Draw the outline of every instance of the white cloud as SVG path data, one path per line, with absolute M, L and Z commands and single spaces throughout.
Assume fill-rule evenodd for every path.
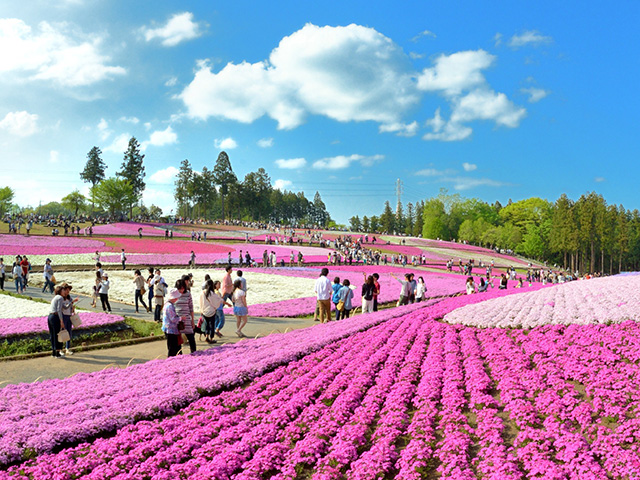
M 56 164 L 59 162 L 60 158 L 60 154 L 59 152 L 55 150 L 51 150 L 49 156 L 49 162 L 52 163 Z
M 467 172 L 469 172 L 473 171 L 477 169 L 477 165 L 466 162 L 465 161 L 462 165 L 464 170 Z
M 193 39 L 198 37 L 202 34 L 199 23 L 193 21 L 193 15 L 190 11 L 178 14 L 174 14 L 165 25 L 157 28 L 151 28 L 145 27 L 142 29 L 147 42 L 156 39 L 161 39 L 163 45 L 169 47 L 175 46 L 184 41 Z
M 419 126 L 417 121 L 407 124 L 405 124 L 398 122 L 390 124 L 384 124 L 379 126 L 379 132 L 383 133 L 388 132 L 396 133 L 396 135 L 401 136 L 408 137 L 415 136 L 418 130 Z
M 179 173 L 179 169 L 172 166 L 165 168 L 156 172 L 150 176 L 150 181 L 161 184 L 173 184 L 178 173 Z
M 548 36 L 545 36 L 534 30 L 529 30 L 531 31 L 526 31 L 519 35 L 513 35 L 509 41 L 509 46 L 517 48 L 527 45 L 537 45 L 550 43 L 552 42 L 552 38 Z
M 427 55 L 423 54 L 420 54 L 416 52 L 409 52 L 409 57 L 412 59 L 420 59 L 425 57 Z
M 518 126 L 521 119 L 525 116 L 526 112 L 525 108 L 518 108 L 509 100 L 505 94 L 496 92 L 486 89 L 477 89 L 458 99 L 454 103 L 455 107 L 451 117 L 450 122 L 457 123 L 467 122 L 480 119 L 483 120 L 493 120 L 498 124 L 513 128 Z
M 273 185 L 274 189 L 277 189 L 283 191 L 288 188 L 291 187 L 292 183 L 290 180 L 276 179 Z
M 412 38 L 411 41 L 415 43 L 416 42 L 421 38 L 424 37 L 429 37 L 436 38 L 436 34 L 428 30 L 424 30 Z
M 279 159 L 275 161 L 276 165 L 280 168 L 285 169 L 298 169 L 304 167 L 308 162 L 303 158 L 294 158 L 292 159 Z
M 123 67 L 106 65 L 110 59 L 99 51 L 103 38 L 97 35 L 83 35 L 73 25 L 66 23 L 52 25 L 41 21 L 36 32 L 21 19 L 0 19 L 0 72 L 14 72 L 31 74 L 31 79 L 44 80 L 52 80 L 63 86 L 86 86 L 127 72 Z
M 176 85 L 178 80 L 175 76 L 170 78 L 165 82 L 165 86 L 170 87 L 172 87 Z
M 206 119 L 212 116 L 250 123 L 263 116 L 268 116 L 277 121 L 279 129 L 290 129 L 301 125 L 308 114 L 323 115 L 342 122 L 370 120 L 386 124 L 398 122 L 405 111 L 420 100 L 412 81 L 413 73 L 408 56 L 391 40 L 373 29 L 353 24 L 343 27 L 317 26 L 308 24 L 284 39 L 272 52 L 268 60 L 252 64 L 245 62 L 238 64 L 229 63 L 215 74 L 205 62 L 200 64 L 193 80 L 180 95 L 192 118 Z
M 502 39 L 503 35 L 499 32 L 495 34 L 493 38 L 494 42 L 494 46 L 498 46 L 502 43 Z
M 150 136 L 149 140 L 141 143 L 141 150 L 146 150 L 149 145 L 160 147 L 173 144 L 177 142 L 177 135 L 172 129 L 169 125 L 165 130 L 161 131 L 154 131 Z
M 116 137 L 111 144 L 103 149 L 103 151 L 108 152 L 118 153 L 120 154 L 125 152 L 128 147 L 128 143 L 132 136 L 128 133 L 124 133 Z
M 490 179 L 484 178 L 455 177 L 441 179 L 444 180 L 442 181 L 453 183 L 453 188 L 456 190 L 468 190 L 473 188 L 482 186 L 495 187 L 499 187 L 506 186 L 510 185 L 510 184 Z
M 124 116 L 119 118 L 119 121 L 134 124 L 138 124 L 140 120 L 136 117 L 124 117 Z
M 262 148 L 268 148 L 273 146 L 273 138 L 262 138 L 264 139 L 260 139 L 257 143 L 258 146 Z
M 482 71 L 490 67 L 497 58 L 483 50 L 458 52 L 450 55 L 441 55 L 436 59 L 433 67 L 424 69 L 418 77 L 418 88 L 425 91 L 438 91 L 450 95 L 457 95 L 463 91 L 485 83 L 486 81 Z
M 595 177 L 594 180 L 595 182 L 600 183 L 604 182 L 607 180 L 603 177 Z
M 173 186 L 167 185 L 159 188 L 146 187 L 143 193 L 143 200 L 146 206 L 153 204 L 161 208 L 164 215 L 170 215 L 173 209 L 174 212 L 176 207 L 175 198 L 173 191 Z
M 101 119 L 97 126 L 100 136 L 101 140 L 103 141 L 107 139 L 113 132 L 112 131 L 108 129 L 108 122 L 103 118 L 101 118 Z
M 12 135 L 23 137 L 27 137 L 35 134 L 38 130 L 38 114 L 30 114 L 25 111 L 8 112 L 0 122 L 0 130 L 5 130 Z
M 461 124 L 452 122 L 448 122 L 441 118 L 440 109 L 439 107 L 435 113 L 434 118 L 427 120 L 426 125 L 432 127 L 432 132 L 426 133 L 422 138 L 425 140 L 456 141 L 465 139 L 473 133 L 471 128 Z
M 237 143 L 233 138 L 229 137 L 222 139 L 216 139 L 214 140 L 214 144 L 216 149 L 229 150 L 237 148 L 238 144 Z
M 534 87 L 530 87 L 526 88 L 523 88 L 520 90 L 521 92 L 529 95 L 528 101 L 531 103 L 535 103 L 541 100 L 549 95 L 551 93 L 548 91 L 540 88 Z
M 455 170 L 449 169 L 444 170 L 440 170 L 433 168 L 426 168 L 428 169 L 423 169 L 416 172 L 415 171 L 415 175 L 422 176 L 432 177 L 433 176 L 438 176 L 451 175 L 456 173 Z
M 341 155 L 339 156 L 324 158 L 316 161 L 312 164 L 314 169 L 323 169 L 336 170 L 348 168 L 353 162 L 359 162 L 362 166 L 369 167 L 383 160 L 385 155 L 366 156 L 355 154 L 348 156 Z

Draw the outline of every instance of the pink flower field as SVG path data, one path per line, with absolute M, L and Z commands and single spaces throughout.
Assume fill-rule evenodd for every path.
M 164 237 L 166 228 L 172 229 L 174 225 L 140 223 L 130 222 L 120 222 L 116 223 L 103 225 L 97 225 L 93 227 L 93 235 L 138 236 L 138 228 L 142 228 L 142 232 L 143 236 L 160 236 Z M 174 237 L 188 237 L 191 235 L 174 229 L 173 233 Z
M 99 240 L 81 237 L 63 237 L 31 236 L 0 234 L 0 255 L 43 255 L 60 254 L 91 253 L 105 248 L 105 243 Z
M 47 316 L 43 317 L 34 317 L 6 318 L 0 319 L 0 339 L 8 337 L 44 333 L 48 333 L 48 327 Z M 117 323 L 124 321 L 123 317 L 116 315 L 97 312 L 80 312 L 79 315 L 82 321 L 81 329 L 89 329 Z
M 640 375 L 640 326 L 632 320 L 610 325 L 542 325 L 531 329 L 479 328 L 441 323 L 439 318 L 466 306 L 522 297 L 517 290 L 493 291 L 483 295 L 460 296 L 425 305 L 412 305 L 197 353 L 117 370 L 98 372 L 35 384 L 7 386 L 0 391 L 0 458 L 4 464 L 15 461 L 0 478 L 185 479 L 321 479 L 438 478 L 461 479 L 625 479 L 640 476 L 640 428 L 637 380 Z M 556 289 L 537 287 L 539 293 Z

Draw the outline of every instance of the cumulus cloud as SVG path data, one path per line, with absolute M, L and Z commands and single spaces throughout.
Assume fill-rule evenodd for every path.
M 59 152 L 55 150 L 51 150 L 49 156 L 49 162 L 55 164 L 56 164 L 59 162 L 60 158 L 60 154 Z
M 268 148 L 273 146 L 273 138 L 264 138 L 259 140 L 258 139 L 257 145 L 262 148 Z
M 199 37 L 202 33 L 200 25 L 193 20 L 193 14 L 190 12 L 175 14 L 168 20 L 166 24 L 157 28 L 152 28 L 144 27 L 142 30 L 147 42 L 157 39 L 161 40 L 162 45 L 169 47 L 175 46 L 184 41 L 190 40 Z
M 177 141 L 177 135 L 172 129 L 169 125 L 165 130 L 159 131 L 161 130 L 154 131 L 150 136 L 149 140 L 141 143 L 141 150 L 146 150 L 150 146 L 157 146 L 159 147 L 167 145 L 175 144 Z
M 104 39 L 98 35 L 85 35 L 79 32 L 77 28 L 67 23 L 53 25 L 42 21 L 35 31 L 21 19 L 0 19 L 0 72 L 27 73 L 31 80 L 51 80 L 63 86 L 84 86 L 127 73 L 123 67 L 108 65 L 110 58 L 99 51 Z
M 465 161 L 462 165 L 464 170 L 468 172 L 473 171 L 477 169 L 477 165 L 466 162 Z
M 394 133 L 399 136 L 410 137 L 416 135 L 419 127 L 417 121 L 407 124 L 398 122 L 390 124 L 384 124 L 379 126 L 379 132 L 383 133 L 388 132 Z
M 494 56 L 483 50 L 458 52 L 450 55 L 440 55 L 435 61 L 435 65 L 422 71 L 418 78 L 418 88 L 425 91 L 439 91 L 449 95 L 457 95 L 463 91 L 485 83 L 485 78 L 482 72 L 491 66 L 495 60 Z
M 178 80 L 177 77 L 171 77 L 165 82 L 165 86 L 170 87 L 172 87 L 176 85 Z
M 38 130 L 38 114 L 31 114 L 25 111 L 8 112 L 0 122 L 0 130 L 5 130 L 12 135 L 22 137 L 27 137 L 35 134 Z
M 333 157 L 329 157 L 317 160 L 313 164 L 313 169 L 323 169 L 336 170 L 348 168 L 353 162 L 359 162 L 362 166 L 369 167 L 383 160 L 385 155 L 364 156 L 357 154 L 352 154 L 354 155 L 346 156 L 342 155 Z
M 530 87 L 526 88 L 523 88 L 520 90 L 521 92 L 529 95 L 528 101 L 531 103 L 535 103 L 541 100 L 549 95 L 551 93 L 548 91 L 540 88 L 534 87 Z
M 531 31 L 526 31 L 519 35 L 513 35 L 509 41 L 509 46 L 514 48 L 518 48 L 527 45 L 531 45 L 538 46 L 536 45 L 551 43 L 553 39 L 549 36 L 545 36 L 541 34 L 535 30 L 529 30 Z
M 323 115 L 342 122 L 369 120 L 386 124 L 398 122 L 405 111 L 419 101 L 419 94 L 414 87 L 412 77 L 414 73 L 407 55 L 391 40 L 373 29 L 353 24 L 342 27 L 318 27 L 307 23 L 303 28 L 284 38 L 271 53 L 269 59 L 255 63 L 228 64 L 216 73 L 206 63 L 200 64 L 193 80 L 179 95 L 193 118 L 206 119 L 212 116 L 250 123 L 263 116 L 268 116 L 277 121 L 279 129 L 290 129 L 299 126 L 308 114 Z
M 215 148 L 225 150 L 229 150 L 237 148 L 237 143 L 233 138 L 229 137 L 222 139 L 215 139 L 214 142 Z
M 112 132 L 108 127 L 108 122 L 103 118 L 102 117 L 99 123 L 98 122 L 97 128 L 99 132 L 100 138 L 103 141 L 107 139 L 112 133 Z
M 306 159 L 302 158 L 294 158 L 292 159 L 279 159 L 275 161 L 276 165 L 280 168 L 285 169 L 298 169 L 304 167 L 307 163 Z
M 275 180 L 275 181 L 273 185 L 274 189 L 280 190 L 283 191 L 288 188 L 292 186 L 292 182 L 288 180 L 279 179 Z
M 179 169 L 172 166 L 165 168 L 156 172 L 150 176 L 150 181 L 161 184 L 173 184 L 178 173 L 179 173 Z
M 128 147 L 128 143 L 131 137 L 130 133 L 125 133 L 116 137 L 111 144 L 103 149 L 104 152 L 122 153 L 126 151 Z

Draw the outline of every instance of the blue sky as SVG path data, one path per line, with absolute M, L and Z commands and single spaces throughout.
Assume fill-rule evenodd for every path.
M 491 202 L 539 196 L 553 201 L 563 192 L 574 198 L 594 189 L 609 201 L 637 209 L 639 62 L 638 58 L 640 3 L 620 2 L 613 6 L 599 2 L 283 2 L 141 2 L 76 0 L 15 2 L 0 0 L 0 186 L 11 185 L 21 206 L 57 200 L 75 188 L 88 191 L 78 177 L 91 147 L 100 146 L 111 176 L 119 169 L 127 140 L 134 135 L 144 147 L 147 189 L 143 200 L 171 211 L 175 170 L 186 157 L 196 169 L 213 166 L 220 150 L 226 150 L 238 177 L 264 166 L 276 187 L 305 192 L 310 199 L 318 189 L 334 218 L 345 223 L 350 216 L 380 214 L 385 200 L 395 203 L 395 179 L 404 182 L 404 204 L 436 195 L 441 188 Z

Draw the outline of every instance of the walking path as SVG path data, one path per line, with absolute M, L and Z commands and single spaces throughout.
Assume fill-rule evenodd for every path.
M 7 361 L 0 363 L 0 389 L 8 384 L 26 383 L 53 378 L 64 378 L 80 372 L 90 372 L 102 370 L 106 368 L 124 368 L 128 365 L 144 363 L 157 358 L 166 358 L 167 348 L 164 338 L 160 340 L 132 345 L 79 352 L 75 352 L 72 356 L 56 359 L 51 356 L 33 358 L 24 360 Z M 311 319 L 289 318 L 266 318 L 251 317 L 243 331 L 248 337 L 265 336 L 275 332 L 309 327 L 314 323 Z M 235 343 L 242 340 L 235 335 L 236 318 L 227 314 L 225 326 L 222 331 L 225 337 L 217 339 L 217 344 L 211 345 L 199 340 L 200 335 L 196 335 L 197 349 L 202 350 L 215 347 L 227 343 Z M 152 321 L 151 314 L 144 313 L 136 314 L 134 306 L 111 301 L 112 313 L 123 316 Z M 50 301 L 52 297 L 48 292 L 43 294 L 40 287 L 27 287 L 26 295 L 36 298 Z M 78 308 L 92 311 L 90 297 L 79 295 Z

